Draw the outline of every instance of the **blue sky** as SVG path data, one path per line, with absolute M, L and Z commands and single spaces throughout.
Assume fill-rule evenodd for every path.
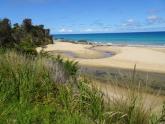
M 0 18 L 6 17 L 11 19 L 12 23 L 20 22 L 25 18 L 31 18 L 34 24 L 44 24 L 46 28 L 50 28 L 52 33 L 83 33 L 116 32 L 127 32 L 150 31 L 165 31 L 165 0 L 0 0 Z

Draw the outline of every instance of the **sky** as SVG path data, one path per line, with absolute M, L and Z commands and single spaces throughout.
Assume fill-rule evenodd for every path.
M 97 33 L 120 32 L 134 32 L 157 31 L 165 31 L 165 0 L 0 0 L 0 19 L 9 18 L 13 24 L 17 22 L 21 24 L 24 18 L 30 18 L 33 20 L 33 24 L 44 24 L 46 28 L 51 29 L 51 33 L 54 34 L 69 33 L 67 34 L 76 33 Z

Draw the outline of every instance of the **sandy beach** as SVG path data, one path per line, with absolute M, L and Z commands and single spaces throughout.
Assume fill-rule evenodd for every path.
M 136 69 L 142 71 L 152 72 L 165 73 L 165 48 L 151 47 L 144 47 L 123 46 L 115 46 L 87 44 L 81 44 L 66 42 L 56 42 L 53 44 L 47 45 L 45 49 L 43 50 L 49 52 L 54 55 L 59 54 L 60 54 L 65 57 L 78 61 L 81 65 L 91 66 L 102 67 L 111 67 L 125 69 L 133 69 L 135 64 L 136 64 Z M 37 48 L 37 51 L 39 51 L 43 48 Z

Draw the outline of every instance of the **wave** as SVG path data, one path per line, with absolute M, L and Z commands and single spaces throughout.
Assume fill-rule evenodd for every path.
M 96 42 L 91 41 L 87 41 L 89 45 L 90 44 L 99 45 L 112 46 L 123 46 L 136 47 L 157 47 L 164 48 L 165 46 L 165 44 L 160 45 L 156 44 L 137 44 L 125 43 L 121 43 L 107 42 L 107 43 L 103 41 L 104 42 L 98 42 L 94 41 Z
M 133 41 L 128 41 L 130 42 L 126 41 L 114 41 L 116 42 L 112 41 L 107 42 L 109 41 L 98 41 L 84 40 L 80 41 L 82 40 L 71 40 L 59 39 L 55 39 L 55 41 L 59 41 L 68 42 L 77 43 L 90 44 L 94 45 L 109 46 L 122 46 L 137 47 L 157 47 L 164 48 L 165 46 L 165 44 L 153 44 L 155 43 L 148 41 L 147 43 L 146 41 L 138 43 L 138 40 L 137 42 Z

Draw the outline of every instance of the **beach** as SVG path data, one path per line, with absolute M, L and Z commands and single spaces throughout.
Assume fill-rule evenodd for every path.
M 133 69 L 136 64 L 136 70 L 149 72 L 164 73 L 165 73 L 165 48 L 161 47 L 137 46 L 127 46 L 107 45 L 87 44 L 80 43 L 60 42 L 55 42 L 54 44 L 50 44 L 45 47 L 44 51 L 50 52 L 51 55 L 55 55 L 59 54 L 65 57 L 66 58 L 72 59 L 79 62 L 79 64 L 85 66 L 100 67 L 107 68 L 107 67 L 111 68 L 132 69 Z M 43 48 L 40 47 L 36 49 L 39 51 Z

